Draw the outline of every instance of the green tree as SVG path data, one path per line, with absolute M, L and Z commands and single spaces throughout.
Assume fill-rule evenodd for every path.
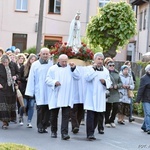
M 97 15 L 92 17 L 87 27 L 87 36 L 91 44 L 95 47 L 96 47 L 99 45 L 103 48 L 103 52 L 106 58 L 107 57 L 114 57 L 116 54 L 116 50 L 120 47 L 122 47 L 128 43 L 129 39 L 135 35 L 136 33 L 136 20 L 134 12 L 129 4 L 125 2 L 109 2 L 108 4 L 101 8 L 99 8 L 99 11 Z

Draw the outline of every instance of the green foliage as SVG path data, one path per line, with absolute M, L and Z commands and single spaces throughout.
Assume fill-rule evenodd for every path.
M 101 46 L 99 45 L 95 47 L 91 44 L 90 43 L 88 38 L 86 37 L 82 37 L 82 42 L 86 44 L 87 46 L 88 47 L 94 52 L 92 53 L 103 52 L 103 50 Z
M 137 91 L 134 91 L 134 95 L 135 95 L 133 99 L 133 113 L 141 117 L 145 116 L 144 115 L 144 110 L 143 109 L 142 102 L 141 102 L 137 105 L 135 105 L 135 101 L 137 96 Z
M 136 34 L 136 20 L 134 12 L 129 4 L 125 2 L 109 2 L 108 4 L 103 7 L 99 9 L 99 11 L 97 15 L 92 17 L 88 25 L 87 30 L 87 36 L 89 39 L 90 44 L 91 44 L 95 47 L 97 47 L 99 44 L 103 49 L 103 53 L 108 52 L 114 57 L 116 54 L 116 49 L 123 46 L 128 43 L 128 40 Z
M 140 79 L 141 78 L 137 77 L 136 78 L 135 88 L 133 89 L 138 90 L 140 83 Z
M 36 150 L 36 149 L 23 145 L 11 143 L 3 143 L 1 144 L 0 145 L 0 150 Z
M 138 61 L 137 64 L 144 68 L 149 64 L 150 64 L 150 62 L 146 62 Z
M 36 47 L 34 46 L 32 47 L 31 47 L 25 50 L 24 53 L 32 54 L 31 53 L 37 54 L 36 53 Z

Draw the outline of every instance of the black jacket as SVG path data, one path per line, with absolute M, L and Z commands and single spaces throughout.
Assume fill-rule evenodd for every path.
M 141 77 L 140 84 L 137 95 L 136 102 L 138 102 L 139 104 L 140 101 L 145 102 L 149 102 L 150 104 L 150 74 L 147 73 Z
M 7 76 L 6 71 L 4 65 L 0 63 L 0 83 L 3 87 L 4 88 L 0 89 L 0 95 L 3 96 L 1 95 L 5 96 L 3 95 L 7 96 L 5 95 L 10 96 L 11 96 L 15 95 L 15 91 L 12 90 L 14 89 L 10 86 L 11 87 L 8 87 L 7 80 Z M 10 62 L 9 65 L 11 71 L 11 75 L 14 76 L 15 76 L 15 68 L 14 67 Z

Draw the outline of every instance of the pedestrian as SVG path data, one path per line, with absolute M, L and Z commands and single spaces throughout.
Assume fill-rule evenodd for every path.
M 73 108 L 71 108 L 71 112 L 70 115 L 71 117 L 72 131 L 74 134 L 78 133 L 80 124 L 81 124 L 81 120 L 82 120 L 84 115 L 84 111 L 83 107 L 85 106 L 83 106 L 85 98 L 86 84 L 84 76 L 85 71 L 86 67 L 82 66 L 78 66 L 78 70 L 79 70 L 81 75 L 82 75 L 79 80 L 74 80 L 74 84 L 76 91 L 74 94 L 74 97 Z
M 147 134 L 150 134 L 150 64 L 145 67 L 145 71 L 146 73 L 142 76 L 140 80 L 140 84 L 137 95 L 136 102 L 136 103 L 140 103 L 141 100 L 143 106 L 144 112 L 144 120 L 143 124 L 141 128 L 144 132 L 147 132 Z
M 99 112 L 98 119 L 98 128 L 97 126 L 98 130 L 99 135 L 100 134 L 104 134 L 104 126 L 105 112 L 101 112 L 100 114 Z M 104 60 L 104 65 L 107 69 L 108 68 L 108 64 L 111 60 L 112 61 L 114 60 L 110 57 L 106 57 Z M 106 91 L 106 101 L 108 101 L 108 97 L 110 96 L 110 92 L 108 88 Z M 106 104 L 107 106 L 107 103 Z
M 74 93 L 75 93 L 74 84 L 74 79 L 78 80 L 80 76 L 80 74 L 77 68 L 74 63 L 71 63 L 67 64 L 68 60 L 68 56 L 64 54 L 61 54 L 58 59 L 58 63 L 53 66 L 49 68 L 46 79 L 46 84 L 50 87 L 49 102 L 49 108 L 51 111 L 51 137 L 53 138 L 57 138 L 57 134 L 58 116 L 59 111 L 60 107 L 62 110 L 62 114 L 61 131 L 61 136 L 63 140 L 67 140 L 71 138 L 70 137 L 68 134 L 68 126 L 70 114 L 70 106 L 72 109 L 73 105 Z
M 118 109 L 118 124 L 124 125 L 125 124 L 124 121 L 124 117 L 127 116 L 129 117 L 130 111 L 130 107 L 131 99 L 128 95 L 128 90 L 133 90 L 134 88 L 134 82 L 132 77 L 129 73 L 129 69 L 127 65 L 123 65 L 121 68 L 120 76 L 122 83 L 123 84 L 121 89 L 119 89 L 120 94 L 122 95 L 119 100 Z
M 112 84 L 109 90 L 110 92 L 110 97 L 108 97 L 108 99 L 106 103 L 105 121 L 105 126 L 109 128 L 110 127 L 111 127 L 115 128 L 116 126 L 114 120 L 115 122 L 116 115 L 118 112 L 118 106 L 120 95 L 118 89 L 120 89 L 122 86 L 122 82 L 120 78 L 118 70 L 115 69 L 115 63 L 112 61 L 108 61 L 110 62 L 106 65 L 109 67 L 107 67 L 109 71 L 111 80 L 112 82 Z
M 131 68 L 131 62 L 129 61 L 127 61 L 123 64 L 126 65 L 129 67 L 129 73 L 132 77 L 134 82 L 134 86 L 136 82 L 136 78 L 134 73 Z M 135 121 L 136 120 L 132 117 L 133 105 L 133 100 L 131 97 L 130 110 L 129 122 Z
M 35 95 L 35 98 L 37 106 L 37 123 L 38 133 L 48 133 L 47 128 L 49 122 L 50 114 L 48 107 L 47 90 L 48 87 L 47 86 L 45 82 L 47 72 L 49 68 L 49 67 L 53 65 L 53 61 L 50 58 L 50 53 L 49 49 L 44 47 L 40 51 L 40 56 L 39 60 L 38 60 L 31 65 L 31 68 L 29 73 L 28 80 L 26 88 L 25 95 L 33 98 Z
M 23 116 L 24 112 L 25 114 L 25 111 L 28 117 L 27 122 L 27 126 L 28 128 L 32 128 L 32 124 L 31 123 L 34 111 L 34 109 L 35 97 L 26 96 L 25 93 L 27 83 L 30 69 L 33 62 L 35 62 L 37 60 L 37 56 L 34 54 L 30 54 L 29 58 L 28 58 L 26 63 L 25 64 L 21 66 L 20 70 L 19 79 L 20 83 L 19 88 L 23 96 L 24 106 L 25 107 L 20 107 L 19 111 L 20 111 L 19 115 L 20 113 L 19 121 L 20 125 L 23 125 L 24 121 Z
M 4 53 L 3 47 L 2 49 L 0 46 L 0 60 L 1 58 Z
M 86 85 L 87 85 L 85 102 L 84 105 L 84 109 L 88 110 L 87 111 L 86 125 L 86 129 L 87 139 L 90 140 L 95 140 L 94 131 L 97 126 L 98 118 L 99 113 L 103 113 L 105 111 L 106 107 L 106 93 L 105 95 L 106 89 L 110 88 L 111 84 L 110 75 L 109 77 L 109 72 L 103 65 L 104 57 L 102 53 L 99 52 L 94 55 L 94 64 L 88 67 L 85 74 L 85 78 L 87 82 Z
M 7 55 L 3 55 L 1 58 L 0 69 L 0 120 L 3 122 L 2 129 L 7 129 L 10 121 L 12 120 L 16 120 L 16 93 L 14 85 L 14 81 L 16 80 L 15 71 L 13 65 L 10 64 L 10 60 L 8 56 Z

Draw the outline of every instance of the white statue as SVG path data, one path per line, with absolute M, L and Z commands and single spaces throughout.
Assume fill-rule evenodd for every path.
M 69 46 L 73 48 L 74 52 L 78 52 L 78 50 L 81 46 L 80 31 L 80 23 L 79 18 L 80 20 L 80 14 L 82 13 L 77 12 L 77 13 L 74 18 L 71 22 L 70 26 L 69 37 L 67 42 L 67 46 Z

